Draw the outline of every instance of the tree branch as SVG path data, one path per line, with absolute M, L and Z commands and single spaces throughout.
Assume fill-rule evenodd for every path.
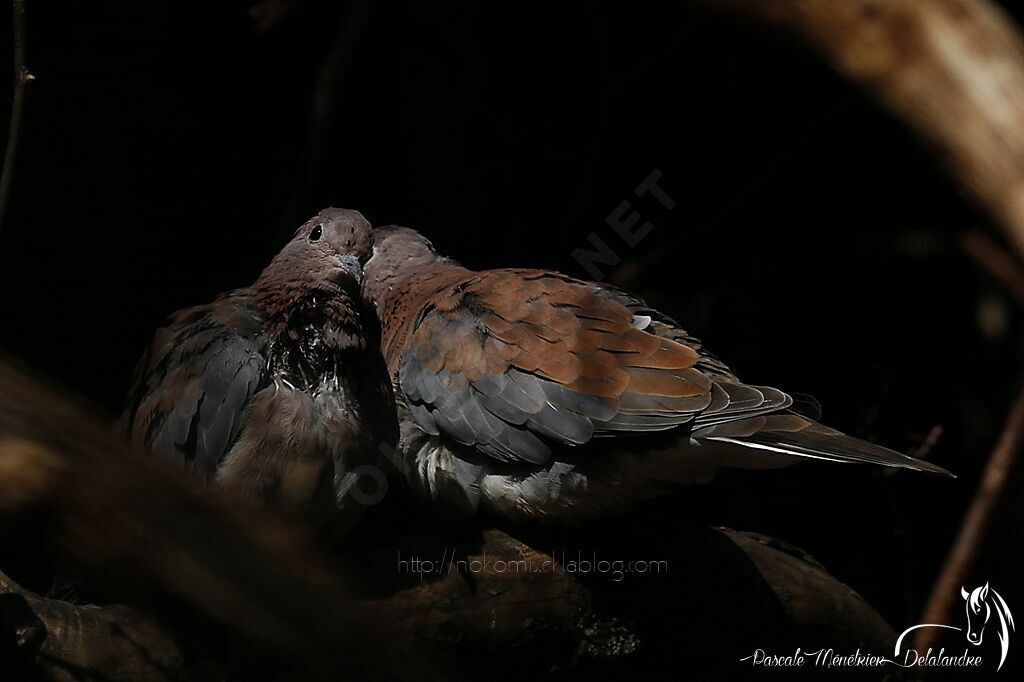
M 195 482 L 150 456 L 135 453 L 74 402 L 0 359 L 0 515 L 29 514 L 46 521 L 42 534 L 92 576 L 106 577 L 110 587 L 139 599 L 194 640 L 237 642 L 221 653 L 241 666 L 281 667 L 280 679 L 420 679 L 431 671 L 399 644 L 390 641 L 384 628 L 343 594 L 334 577 L 315 561 L 316 552 L 290 527 L 220 493 L 215 500 Z M 389 641 L 387 657 L 375 655 L 381 641 Z
M 1018 257 L 1024 257 L 1024 40 L 1012 19 L 987 0 L 714 0 L 701 0 L 702 4 L 728 9 L 796 32 L 838 71 L 864 88 L 925 141 L 954 176 L 985 208 L 1014 246 Z M 1024 439 L 1024 388 L 1008 415 L 1002 434 L 985 467 L 982 479 L 926 607 L 922 622 L 947 623 L 952 606 L 973 565 Z M 1016 300 L 1024 300 L 1021 271 L 1012 257 L 992 260 L 991 244 L 968 236 L 963 247 L 1009 288 Z M 933 641 L 934 629 L 923 629 L 916 645 L 923 652 Z
M 963 235 L 961 241 L 962 248 L 978 267 L 985 271 L 997 282 L 1001 285 L 1019 307 L 1024 308 L 1024 272 L 1020 265 L 1019 260 L 985 233 L 978 230 L 970 230 Z
M 960 588 L 967 584 L 976 556 L 986 537 L 993 517 L 1004 495 L 1010 475 L 1014 468 L 1024 441 L 1024 388 L 1022 388 L 1011 409 L 998 442 L 986 463 L 978 489 L 965 515 L 960 528 L 933 588 L 922 617 L 924 623 L 949 623 L 954 605 L 960 601 Z M 917 651 L 925 651 L 934 644 L 940 632 L 933 628 L 924 628 L 918 633 Z
M 951 172 L 979 201 L 1002 228 L 1019 253 L 1024 256 L 1024 133 L 1024 42 L 1012 19 L 988 0 L 758 0 L 701 0 L 702 4 L 728 9 L 797 32 L 842 74 L 866 89 L 928 143 Z
M 216 679 L 217 675 L 204 676 L 199 674 L 200 667 L 187 659 L 185 651 L 163 626 L 152 617 L 124 605 L 96 606 L 77 605 L 38 596 L 22 588 L 4 574 L 0 572 L 0 651 L 5 651 L 10 660 L 0 662 L 0 669 L 11 671 L 35 668 L 45 679 L 67 681 L 86 679 L 123 680 L 145 680 L 149 682 L 188 682 L 201 679 Z M 89 678 L 78 675 L 88 670 Z M 209 666 L 212 674 L 216 666 Z
M 396 558 L 411 552 L 405 540 L 369 533 L 382 547 L 350 544 L 342 555 L 350 589 L 343 595 L 334 574 L 309 558 L 317 553 L 288 527 L 219 492 L 215 500 L 193 480 L 128 447 L 68 397 L 0 359 L 0 521 L 34 520 L 41 534 L 133 606 L 80 606 L 38 597 L 0 576 L 0 659 L 8 655 L 50 680 L 80 678 L 129 680 L 208 679 L 225 670 L 241 679 L 429 679 L 435 675 L 424 659 L 461 679 L 502 659 L 504 668 L 535 676 L 555 665 L 599 672 L 613 659 L 627 666 L 676 664 L 707 655 L 708 647 L 731 647 L 719 658 L 732 666 L 737 647 L 764 646 L 765 633 L 816 633 L 816 641 L 842 646 L 862 642 L 879 651 L 890 647 L 893 633 L 872 608 L 800 551 L 762 536 L 669 523 L 658 527 L 659 509 L 650 517 L 610 520 L 586 541 L 595 548 L 608 539 L 618 557 L 640 556 L 656 546 L 668 562 L 663 573 L 633 577 L 628 589 L 598 576 L 555 569 L 550 560 L 556 545 L 528 544 L 495 530 L 484 530 L 451 553 L 483 568 L 417 576 L 398 570 Z M 635 524 L 659 536 L 648 537 L 626 531 Z M 737 608 L 743 608 L 743 623 L 733 619 Z M 649 608 L 662 602 L 675 605 L 669 609 Z M 694 633 L 687 623 L 702 623 Z
M 469 577 L 453 569 L 360 601 L 394 626 L 397 641 L 414 646 L 456 679 L 469 679 L 498 660 L 502 661 L 501 679 L 531 679 L 558 666 L 573 669 L 573 677 L 601 677 L 616 662 L 633 671 L 644 663 L 636 657 L 641 649 L 661 667 L 685 661 L 723 643 L 738 652 L 749 646 L 765 646 L 765 630 L 791 638 L 813 630 L 816 642 L 839 646 L 858 646 L 881 652 L 889 651 L 895 634 L 869 605 L 800 550 L 763 536 L 729 529 L 704 529 L 672 535 L 672 540 L 702 551 L 696 568 L 676 566 L 677 572 L 666 576 L 685 597 L 677 603 L 660 582 L 642 582 L 628 591 L 626 601 L 646 605 L 638 619 L 586 578 L 560 569 L 534 573 L 513 568 L 524 565 L 541 566 L 551 556 L 498 530 L 485 530 L 476 546 L 463 546 L 465 561 L 481 567 Z M 87 670 L 92 679 L 161 682 L 223 679 L 223 669 L 207 660 L 200 666 L 179 632 L 136 608 L 123 605 L 83 606 L 35 596 L 0 573 L 0 638 L 0 651 L 14 647 L 22 664 L 36 658 L 36 668 L 47 680 L 74 680 L 75 674 Z M 390 570 L 401 543 L 376 550 L 390 566 L 385 568 L 364 553 L 350 557 L 349 563 L 379 578 Z M 701 628 L 662 628 L 658 620 L 678 614 L 686 621 L 700 622 Z M 734 610 L 721 608 L 726 594 L 744 607 L 743 623 L 736 623 Z M 705 601 L 692 595 L 693 576 L 711 598 Z M 687 638 L 686 650 L 665 646 L 677 635 Z M 650 608 L 650 604 L 671 603 L 670 609 Z M 22 600 L 5 602 L 3 593 Z M 734 656 L 728 655 L 728 668 L 734 667 Z
M 13 34 L 14 56 L 13 95 L 8 139 L 3 166 L 0 172 L 0 228 L 3 225 L 7 209 L 17 150 L 20 139 L 26 87 L 35 77 L 26 66 L 26 33 L 25 0 L 13 0 Z

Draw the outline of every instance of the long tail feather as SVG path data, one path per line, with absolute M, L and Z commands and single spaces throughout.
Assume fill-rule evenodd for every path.
M 697 430 L 692 434 L 695 439 L 708 441 L 761 451 L 765 453 L 839 462 L 858 462 L 925 472 L 951 477 L 956 477 L 948 470 L 930 463 L 866 441 L 851 437 L 795 414 L 779 414 L 740 420 Z

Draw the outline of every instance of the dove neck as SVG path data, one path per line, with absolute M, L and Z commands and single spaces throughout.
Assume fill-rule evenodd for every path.
M 321 384 L 325 378 L 335 374 L 344 356 L 352 352 L 364 351 L 367 347 L 367 335 L 373 336 L 373 331 L 366 329 L 370 316 L 361 313 L 361 303 L 339 287 L 333 290 L 319 289 L 303 291 L 266 291 L 256 294 L 267 320 L 271 366 L 292 384 L 302 387 L 311 387 Z
M 432 298 L 443 290 L 473 276 L 473 272 L 452 261 L 442 258 L 407 260 L 400 265 L 375 263 L 376 256 L 366 265 L 363 283 L 363 297 L 374 307 L 381 325 L 381 348 L 390 372 L 394 377 L 402 353 L 422 310 L 429 305 Z

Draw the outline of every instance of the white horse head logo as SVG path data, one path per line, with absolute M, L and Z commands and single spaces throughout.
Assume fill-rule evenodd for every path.
M 1009 647 L 1009 632 L 1014 629 L 1014 622 L 1010 611 L 1004 599 L 987 583 L 983 586 L 978 587 L 969 592 L 965 588 L 961 587 L 961 595 L 965 601 L 965 607 L 967 618 L 967 639 L 971 644 L 980 645 L 987 625 L 994 615 L 998 622 L 997 636 L 1001 646 L 1000 668 L 1005 660 Z
M 1001 649 L 998 671 L 1005 661 L 1009 648 L 1009 634 L 1015 627 L 1011 612 L 1005 601 L 998 592 L 987 584 L 969 591 L 961 586 L 961 595 L 964 600 L 967 620 L 966 636 L 969 643 L 976 646 L 982 643 L 985 630 L 994 617 L 994 625 L 999 629 L 996 633 Z M 920 624 L 907 629 L 898 637 L 895 649 L 896 656 L 900 654 L 903 641 L 907 634 L 916 629 L 927 627 L 935 627 L 956 630 L 963 630 L 962 628 L 941 624 Z

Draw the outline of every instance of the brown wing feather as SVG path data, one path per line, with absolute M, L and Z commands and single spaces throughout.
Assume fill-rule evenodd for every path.
M 550 443 L 580 445 L 598 434 L 666 430 L 691 421 L 712 402 L 712 382 L 696 366 L 701 356 L 692 346 L 636 328 L 633 311 L 619 302 L 595 292 L 589 284 L 550 273 L 518 270 L 498 270 L 469 274 L 439 291 L 423 305 L 399 367 L 399 384 L 413 407 L 412 413 L 428 432 L 441 432 L 499 458 L 544 462 L 550 455 Z
M 681 438 L 716 441 L 782 455 L 874 463 L 939 471 L 937 467 L 840 434 L 790 411 L 794 399 L 778 389 L 746 385 L 677 323 L 626 292 L 545 271 L 499 270 L 476 273 L 450 263 L 433 263 L 406 284 L 408 294 L 397 297 L 395 322 L 390 323 L 383 349 L 415 420 L 427 433 L 447 436 L 500 460 L 541 464 L 550 459 L 552 445 L 579 446 L 598 436 L 626 436 L 677 429 Z

